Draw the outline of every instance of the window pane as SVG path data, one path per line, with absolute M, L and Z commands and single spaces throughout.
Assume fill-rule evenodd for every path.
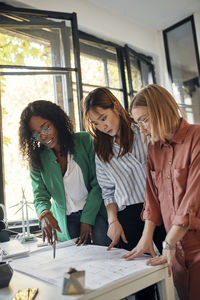
M 134 91 L 139 91 L 141 89 L 142 85 L 141 77 L 141 73 L 138 65 L 138 61 L 137 60 L 134 56 L 130 55 L 131 70 L 132 86 Z
M 115 90 L 110 89 L 112 90 L 111 91 L 116 97 L 120 102 L 123 106 L 123 92 Z
M 175 97 L 177 101 L 185 110 L 188 116 L 188 120 L 193 120 L 194 123 L 200 123 L 200 89 L 199 76 L 197 64 L 193 33 L 192 28 L 191 21 L 188 21 L 183 24 L 167 32 L 167 36 L 169 51 L 169 59 L 171 67 L 173 84 L 173 90 Z
M 108 60 L 107 64 L 108 74 L 108 78 L 109 86 L 115 88 L 120 88 L 119 74 L 117 62 L 115 61 Z
M 18 141 L 19 118 L 22 111 L 29 102 L 39 99 L 45 99 L 53 101 L 54 97 L 53 80 L 52 76 L 6 76 L 1 79 L 4 85 L 4 89 L 1 96 L 3 117 L 2 123 L 3 131 L 3 156 L 5 180 L 5 202 L 7 210 L 8 220 L 12 221 L 21 219 L 21 212 L 15 213 L 19 208 L 18 206 L 11 208 L 13 206 L 20 203 L 22 196 L 22 187 L 25 191 L 25 195 L 29 202 L 33 202 L 32 190 L 29 177 L 29 172 L 27 168 L 23 167 L 22 161 L 20 159 Z M 34 209 L 29 211 L 30 218 L 36 218 L 35 210 Z M 29 206 L 33 208 L 33 204 Z
M 141 66 L 142 78 L 143 86 L 145 86 L 149 84 L 152 84 L 153 82 L 153 77 L 152 72 L 150 66 L 151 65 L 149 65 L 145 62 L 141 61 Z
M 29 176 L 29 168 L 23 166 L 18 149 L 18 137 L 19 119 L 22 111 L 28 103 L 39 99 L 52 101 L 58 104 L 62 107 L 75 123 L 75 127 L 80 126 L 75 122 L 79 122 L 77 110 L 77 94 L 72 85 L 72 73 L 79 72 L 74 67 L 74 52 L 72 39 L 71 22 L 72 14 L 66 16 L 67 20 L 48 17 L 49 12 L 40 15 L 39 11 L 35 13 L 17 12 L 6 12 L 0 11 L 0 65 L 2 65 L 0 72 L 0 95 L 2 114 L 3 148 L 1 153 L 3 161 L 3 172 L 5 187 L 5 204 L 7 209 L 8 221 L 21 220 L 21 212 L 15 212 L 19 209 L 18 205 L 22 199 L 23 195 L 23 191 L 28 202 L 32 202 L 33 198 L 32 189 Z M 29 215 L 31 219 L 36 217 L 35 210 L 30 210 Z M 76 85 L 76 76 L 75 76 L 74 83 Z M 62 15 L 58 13 L 58 18 Z M 77 120 L 74 120 L 74 115 Z
M 25 164 L 21 161 L 18 149 L 18 136 L 19 120 L 21 112 L 30 102 L 41 99 L 55 102 L 59 99 L 58 103 L 63 107 L 63 94 L 65 94 L 63 89 L 62 80 L 64 80 L 61 75 L 56 76 L 54 75 L 35 75 L 31 76 L 27 75 L 25 76 L 19 75 L 21 76 L 4 76 L 0 77 L 2 85 L 1 94 L 2 112 L 3 116 L 2 120 L 3 134 L 3 156 L 5 180 L 5 196 L 8 218 L 9 221 L 13 221 L 17 219 L 21 219 L 21 214 L 19 211 L 15 216 L 18 206 L 11 208 L 11 206 L 19 203 L 22 198 L 22 188 L 25 189 L 25 195 L 29 202 L 33 201 L 32 189 L 29 177 L 29 170 L 22 166 Z M 35 211 L 30 209 L 30 218 L 36 218 Z
M 0 19 L 1 23 L 0 32 L 0 48 L 3 47 L 4 55 L 1 59 L 1 65 L 10 65 L 44 67 L 75 67 L 69 63 L 73 61 L 68 58 L 69 54 L 69 50 L 72 45 L 71 30 L 69 21 L 59 21 L 61 20 L 43 18 L 39 16 L 30 16 L 26 15 L 25 20 L 20 20 L 20 18 L 24 18 L 23 15 L 15 15 L 15 20 L 11 19 L 12 13 L 0 14 Z
M 123 106 L 123 93 L 124 92 L 113 89 L 109 88 L 109 89 L 116 97 L 120 102 Z M 97 87 L 84 86 L 83 84 L 83 96 L 86 97 L 88 93 L 98 87 L 96 86 Z
M 109 46 L 99 43 L 92 42 L 87 40 L 81 39 L 80 42 L 81 62 L 81 66 L 82 78 L 83 84 L 97 86 L 102 86 L 110 88 L 115 88 L 120 89 L 119 71 L 118 66 L 116 51 L 114 47 Z
M 86 83 L 95 85 L 100 86 L 105 86 L 105 82 L 104 65 L 103 61 L 100 59 L 92 56 L 86 55 L 85 55 L 81 53 L 81 64 L 82 80 L 85 85 Z

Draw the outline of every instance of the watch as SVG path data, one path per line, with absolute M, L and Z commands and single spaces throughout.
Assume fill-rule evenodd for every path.
M 162 244 L 163 249 L 168 250 L 175 250 L 176 249 L 176 245 L 173 246 L 168 243 L 167 241 L 163 241 Z

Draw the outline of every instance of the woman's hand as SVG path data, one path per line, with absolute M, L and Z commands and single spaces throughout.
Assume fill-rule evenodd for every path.
M 107 233 L 108 236 L 112 241 L 108 248 L 107 249 L 108 251 L 113 247 L 118 244 L 120 237 L 122 238 L 123 242 L 128 243 L 127 239 L 126 238 L 125 234 L 121 225 L 118 220 L 116 220 L 110 223 Z
M 62 232 L 59 226 L 57 221 L 53 216 L 51 212 L 49 212 L 42 217 L 41 222 L 41 226 L 43 238 L 43 242 L 44 242 L 46 237 L 47 237 L 48 243 L 52 244 L 55 238 L 56 241 L 57 239 L 57 235 L 56 230 L 62 233 Z
M 89 236 L 90 236 L 91 243 L 93 243 L 92 232 L 92 226 L 86 223 L 82 223 L 81 221 L 80 230 L 80 236 L 77 242 L 76 241 L 77 246 L 82 245 L 80 244 L 85 245 L 87 241 Z
M 148 265 L 152 265 L 152 266 L 168 263 L 168 272 L 170 277 L 172 273 L 172 267 L 176 251 L 175 249 L 163 249 L 162 254 L 161 256 L 150 259 L 147 263 Z M 178 225 L 173 225 L 169 231 L 165 239 L 165 242 L 173 247 L 174 246 L 175 246 L 178 241 L 180 241 L 187 232 L 188 231 L 188 227 L 186 227 Z
M 169 250 L 163 249 L 162 255 L 154 257 L 149 260 L 148 259 L 147 265 L 155 266 L 158 265 L 166 263 L 168 263 L 168 273 L 170 277 L 172 273 L 172 267 L 175 255 L 176 250 Z
M 149 239 L 142 236 L 136 247 L 132 249 L 129 253 L 123 256 L 126 260 L 132 260 L 145 253 L 149 253 L 150 254 L 154 257 L 156 256 L 156 254 L 154 250 L 153 241 L 152 239 Z

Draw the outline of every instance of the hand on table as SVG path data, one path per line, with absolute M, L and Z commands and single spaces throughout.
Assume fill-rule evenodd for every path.
M 136 258 L 145 253 L 149 253 L 150 254 L 154 257 L 156 256 L 156 254 L 154 250 L 153 241 L 151 239 L 149 240 L 142 237 L 141 238 L 136 247 L 132 249 L 129 253 L 123 256 L 126 260 L 132 260 Z
M 41 225 L 43 240 L 44 243 L 46 237 L 48 241 L 48 243 L 52 244 L 55 238 L 56 241 L 57 239 L 57 235 L 56 231 L 62 233 L 62 232 L 59 226 L 57 221 L 53 216 L 51 212 L 49 212 L 42 217 L 41 221 Z
M 76 246 L 85 245 L 87 242 L 89 236 L 92 244 L 93 243 L 92 230 L 92 226 L 90 224 L 84 223 L 81 222 L 80 229 L 80 235 L 76 243 L 78 245 Z
M 168 273 L 170 277 L 172 273 L 172 268 L 173 262 L 175 255 L 175 250 L 169 250 L 163 249 L 162 255 L 161 256 L 157 256 L 152 258 L 149 260 L 148 259 L 147 265 L 155 266 L 158 265 L 168 263 Z
M 117 220 L 113 222 L 110 223 L 107 233 L 107 235 L 112 241 L 108 248 L 107 249 L 108 251 L 113 247 L 118 244 L 118 243 L 120 239 L 120 236 L 124 243 L 128 243 L 128 242 L 125 235 L 124 231 L 119 221 Z

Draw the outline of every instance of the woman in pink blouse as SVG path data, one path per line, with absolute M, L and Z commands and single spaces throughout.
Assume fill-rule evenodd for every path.
M 145 87 L 135 95 L 131 105 L 131 111 L 134 118 L 144 136 L 151 136 L 151 142 L 148 149 L 147 176 L 146 189 L 146 199 L 143 214 L 145 225 L 142 237 L 137 245 L 124 259 L 131 260 L 145 252 L 149 252 L 153 257 L 148 262 L 149 265 L 159 265 L 167 262 L 169 267 L 169 275 L 173 269 L 174 282 L 181 300 L 195 300 L 200 299 L 200 125 L 194 125 L 188 124 L 184 118 L 184 114 L 177 104 L 175 100 L 167 90 L 155 84 L 152 84 Z M 155 227 L 160 225 L 164 223 L 167 233 L 163 246 L 163 250 L 162 255 L 158 257 L 154 251 L 152 238 Z

